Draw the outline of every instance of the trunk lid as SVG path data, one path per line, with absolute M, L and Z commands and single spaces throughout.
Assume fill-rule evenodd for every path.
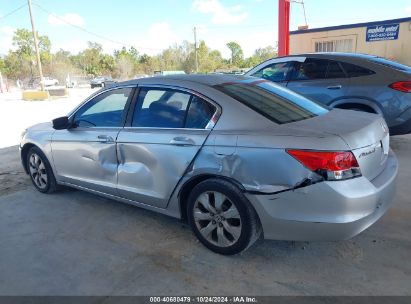
M 335 109 L 324 115 L 318 116 L 313 118 L 284 125 L 284 127 L 294 130 L 298 133 L 299 130 L 310 131 L 335 135 L 343 139 L 356 157 L 363 175 L 371 180 L 380 174 L 385 167 L 386 161 L 388 157 L 389 147 L 389 135 L 388 128 L 383 118 L 379 115 L 355 111 Z M 320 146 L 312 148 L 321 150 Z

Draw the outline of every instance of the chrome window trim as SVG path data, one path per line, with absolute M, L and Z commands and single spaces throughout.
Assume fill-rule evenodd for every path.
M 147 129 L 176 130 L 180 129 L 181 130 L 212 130 L 220 117 L 222 113 L 222 107 L 218 103 L 204 95 L 193 90 L 173 85 L 149 84 L 139 84 L 138 87 L 139 89 L 146 88 L 169 89 L 181 91 L 198 97 L 204 100 L 214 106 L 216 110 L 212 117 L 204 129 L 182 128 L 167 128 L 145 127 L 127 127 L 127 129 Z
M 125 127 L 121 129 L 127 130 L 131 130 L 129 131 L 136 130 L 143 130 L 141 131 L 148 130 L 160 130 L 171 131 L 175 130 L 188 131 L 206 131 L 209 129 L 203 128 L 204 129 L 194 128 L 171 128 L 153 127 Z

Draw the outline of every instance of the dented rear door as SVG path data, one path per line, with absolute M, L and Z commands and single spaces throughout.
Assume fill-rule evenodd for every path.
M 191 92 L 180 89 L 161 86 L 147 86 L 140 89 L 132 119 L 129 124 L 120 132 L 117 140 L 118 170 L 118 194 L 122 197 L 137 202 L 160 208 L 165 208 L 177 184 L 203 145 L 212 129 L 217 107 Z M 197 120 L 192 118 L 199 114 L 203 115 L 203 119 Z

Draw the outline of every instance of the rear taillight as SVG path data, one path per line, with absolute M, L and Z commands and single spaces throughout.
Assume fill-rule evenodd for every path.
M 399 82 L 392 83 L 389 87 L 395 90 L 407 93 L 410 93 L 411 91 L 411 81 L 397 81 Z
M 352 152 L 342 151 L 338 152 L 320 151 L 304 150 L 287 150 L 288 154 L 289 154 L 300 162 L 309 169 L 321 175 L 328 180 L 341 180 L 356 177 L 361 175 L 361 173 L 358 162 Z

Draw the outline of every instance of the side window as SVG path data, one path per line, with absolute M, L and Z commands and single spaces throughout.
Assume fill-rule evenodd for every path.
M 376 73 L 366 68 L 361 67 L 353 64 L 342 62 L 341 63 L 348 77 L 357 77 L 371 75 Z
M 252 76 L 260 78 L 262 78 L 275 82 L 279 82 L 286 81 L 287 79 L 288 74 L 293 65 L 293 62 L 282 62 L 278 63 L 274 63 L 265 67 L 254 74 Z
M 143 89 L 140 92 L 134 114 L 132 124 L 133 127 L 146 127 L 169 128 L 183 128 L 185 118 L 191 95 L 183 92 L 167 89 Z
M 212 118 L 216 110 L 216 108 L 211 104 L 196 96 L 193 96 L 191 100 L 189 109 L 187 115 L 185 127 L 187 128 L 204 129 L 208 124 Z
M 77 111 L 74 116 L 74 124 L 79 127 L 121 127 L 125 107 L 133 89 L 131 88 L 123 88 L 119 89 L 113 90 L 100 94 L 88 102 Z
M 315 59 L 308 59 L 304 62 L 300 63 L 296 69 L 293 76 L 292 75 L 292 80 L 305 80 L 324 79 L 326 78 L 326 74 L 328 65 L 328 61 L 327 60 Z
M 326 76 L 327 79 L 340 78 L 345 78 L 346 76 L 339 63 L 340 62 L 334 61 L 329 61 L 328 68 Z

